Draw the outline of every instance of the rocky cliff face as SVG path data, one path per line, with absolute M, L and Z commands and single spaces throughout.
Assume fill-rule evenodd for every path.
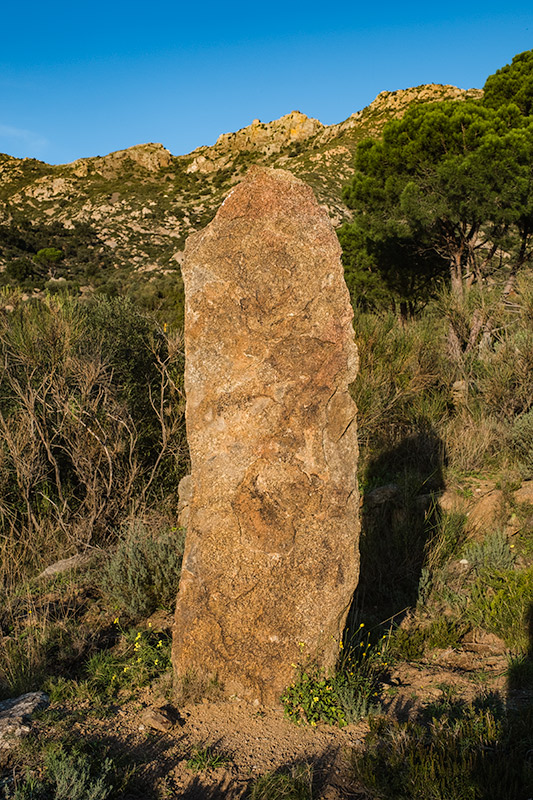
M 96 285 L 100 279 L 117 281 L 135 276 L 149 282 L 179 269 L 186 237 L 207 224 L 230 188 L 241 180 L 251 164 L 285 168 L 312 186 L 320 204 L 325 206 L 335 226 L 350 216 L 342 200 L 342 188 L 353 173 L 353 157 L 358 141 L 367 136 L 378 136 L 387 120 L 401 115 L 411 103 L 451 99 L 461 100 L 480 93 L 476 90 L 464 91 L 454 87 L 430 85 L 402 91 L 381 93 L 371 105 L 337 125 L 326 126 L 296 110 L 268 124 L 256 120 L 240 131 L 221 135 L 213 147 L 201 147 L 186 156 L 174 156 L 160 144 L 143 144 L 101 157 L 80 159 L 70 164 L 53 166 L 31 159 L 18 159 L 0 154 L 0 271 L 20 255 L 30 259 L 39 247 L 64 245 L 57 237 L 72 232 L 71 242 L 63 266 L 66 277 L 76 273 L 78 282 Z
M 226 167 L 241 153 L 256 153 L 266 158 L 279 153 L 295 144 L 304 142 L 322 131 L 326 128 L 318 120 L 310 118 L 298 111 L 294 111 L 276 120 L 266 124 L 257 119 L 250 125 L 236 132 L 221 135 L 213 147 L 201 147 L 193 152 L 194 159 L 187 169 L 188 173 L 200 172 L 207 173 Z

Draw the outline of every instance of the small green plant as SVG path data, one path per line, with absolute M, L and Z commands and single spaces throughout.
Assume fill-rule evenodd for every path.
M 168 635 L 151 631 L 138 631 L 131 629 L 121 635 L 118 645 L 110 650 L 97 652 L 89 660 L 86 667 L 88 685 L 92 692 L 103 698 L 115 695 L 121 690 L 147 685 L 167 671 L 171 665 L 170 653 L 171 641 Z M 114 623 L 120 631 L 118 617 Z
M 533 567 L 521 571 L 512 569 L 496 571 L 492 573 L 485 572 L 477 578 L 472 588 L 470 600 L 466 610 L 467 617 L 471 624 L 484 629 L 502 638 L 509 647 L 524 653 L 530 647 L 528 622 L 533 594 Z
M 293 665 L 297 672 L 296 680 L 286 689 L 281 698 L 287 716 L 297 723 L 306 722 L 313 726 L 320 722 L 342 726 L 378 712 L 379 708 L 379 695 L 380 675 L 388 665 L 384 658 L 385 636 L 377 647 L 371 645 L 369 635 L 363 633 L 364 624 L 361 625 L 346 647 L 342 641 L 339 646 L 340 654 L 336 670 L 329 674 L 312 662 L 302 665 Z
M 250 800 L 312 800 L 313 767 L 306 763 L 297 765 L 291 768 L 290 772 L 279 772 L 269 773 L 259 777 L 254 783 L 251 790 Z
M 433 572 L 444 565 L 448 561 L 457 554 L 466 537 L 465 528 L 467 518 L 465 514 L 454 512 L 440 513 L 437 517 L 427 547 L 427 561 L 430 571 Z
M 46 636 L 41 627 L 33 626 L 28 626 L 19 636 L 2 638 L 0 645 L 0 698 L 15 696 L 38 689 L 46 674 L 47 658 Z
M 531 690 L 533 687 L 533 659 L 531 653 L 528 653 L 510 657 L 507 671 L 509 690 Z
M 184 544 L 184 535 L 182 530 L 174 528 L 162 531 L 157 536 L 143 524 L 137 521 L 123 531 L 116 549 L 109 561 L 103 576 L 103 588 L 120 609 L 134 618 L 151 615 L 158 607 L 170 609 L 174 604 L 178 588 Z
M 427 634 L 426 630 L 419 628 L 397 628 L 392 634 L 389 641 L 389 648 L 391 657 L 409 661 L 415 661 L 423 657 L 426 642 Z
M 511 443 L 519 456 L 522 463 L 523 463 L 525 472 L 530 475 L 533 471 L 533 410 L 529 410 L 528 412 L 516 418 L 512 426 Z
M 461 625 L 456 621 L 444 616 L 441 616 L 434 620 L 429 627 L 427 634 L 427 647 L 434 649 L 443 649 L 457 647 L 459 646 L 461 637 L 466 631 L 465 625 Z
M 206 771 L 219 768 L 225 766 L 229 760 L 227 756 L 218 752 L 210 745 L 199 745 L 194 747 L 191 755 L 187 762 L 188 769 L 195 771 Z
M 311 664 L 304 668 L 299 669 L 297 678 L 284 692 L 281 699 L 284 706 L 286 715 L 296 723 L 307 722 L 314 727 L 320 721 L 341 726 L 346 725 L 346 719 L 340 699 L 337 695 L 334 678 L 328 677 L 323 669 Z
M 0 637 L 0 700 L 3 696 L 10 697 L 40 689 L 51 671 L 71 663 L 77 642 L 74 622 L 66 614 L 63 619 L 56 621 L 50 619 L 46 609 L 37 609 L 29 594 L 17 604 L 14 600 L 14 608 L 7 609 L 4 621 L 9 625 L 11 635 Z

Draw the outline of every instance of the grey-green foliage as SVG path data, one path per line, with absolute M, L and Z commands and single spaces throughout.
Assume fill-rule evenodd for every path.
M 61 747 L 49 752 L 46 759 L 45 782 L 28 775 L 22 784 L 16 788 L 11 800 L 107 800 L 113 788 L 109 779 L 113 764 L 109 757 L 98 763 L 97 769 L 94 762 L 88 755 L 81 753 L 68 753 Z
M 181 570 L 184 544 L 184 534 L 181 529 L 169 528 L 156 534 L 137 520 L 122 531 L 115 551 L 109 559 L 102 578 L 103 588 L 118 607 L 133 617 L 150 615 L 158 608 L 172 608 L 176 598 Z
M 83 754 L 66 754 L 60 750 L 51 754 L 48 759 L 48 767 L 55 786 L 54 800 L 103 800 L 108 797 L 111 791 L 107 778 L 112 767 L 112 759 L 106 758 L 99 766 L 98 775 L 92 775 L 91 762 L 88 756 Z
M 513 423 L 511 437 L 511 443 L 513 447 L 518 454 L 526 470 L 533 471 L 533 410 L 531 410 L 516 419 Z
M 464 558 L 468 560 L 470 566 L 478 572 L 484 569 L 507 569 L 511 568 L 514 562 L 514 557 L 505 534 L 501 532 L 496 532 L 488 535 L 482 542 L 473 542 L 464 549 Z

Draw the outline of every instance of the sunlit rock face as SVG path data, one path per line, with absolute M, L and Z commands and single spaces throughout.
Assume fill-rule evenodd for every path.
M 182 268 L 186 298 L 186 358 L 187 432 L 192 464 L 186 545 L 175 619 L 173 658 L 177 678 L 191 670 L 217 675 L 227 695 L 265 704 L 275 704 L 295 673 L 294 664 L 310 657 L 326 667 L 334 665 L 345 619 L 358 578 L 358 519 L 356 410 L 347 388 L 356 376 L 358 361 L 352 326 L 352 311 L 340 261 L 340 247 L 326 212 L 318 205 L 310 188 L 286 171 L 252 168 L 246 179 L 229 194 L 211 224 L 188 239 Z

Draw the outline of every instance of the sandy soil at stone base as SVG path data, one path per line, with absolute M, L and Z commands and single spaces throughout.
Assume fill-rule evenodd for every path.
M 364 799 L 365 795 L 353 779 L 350 764 L 352 754 L 363 747 L 368 724 L 364 722 L 339 728 L 321 724 L 315 727 L 295 724 L 285 717 L 281 708 L 255 710 L 237 701 L 216 702 L 206 701 L 178 708 L 153 692 L 146 691 L 137 698 L 112 707 L 104 717 L 91 712 L 90 704 L 64 704 L 55 708 L 62 711 L 65 722 L 72 716 L 71 733 L 98 741 L 108 749 L 110 754 L 135 769 L 128 796 L 132 800 L 143 798 L 181 798 L 185 800 L 236 800 L 247 797 L 254 779 L 268 772 L 287 772 L 301 764 L 311 765 L 313 770 L 313 799 L 320 800 Z M 501 654 L 491 656 L 447 650 L 435 653 L 430 661 L 403 663 L 391 671 L 383 692 L 383 712 L 403 719 L 415 715 L 422 705 L 439 700 L 445 687 L 454 697 L 469 700 L 483 691 L 499 691 L 505 696 L 506 657 Z M 187 765 L 196 748 L 208 746 L 225 759 L 223 765 L 211 770 L 195 771 Z M 166 709 L 174 723 L 168 731 L 162 732 L 151 728 L 142 721 L 147 708 Z

